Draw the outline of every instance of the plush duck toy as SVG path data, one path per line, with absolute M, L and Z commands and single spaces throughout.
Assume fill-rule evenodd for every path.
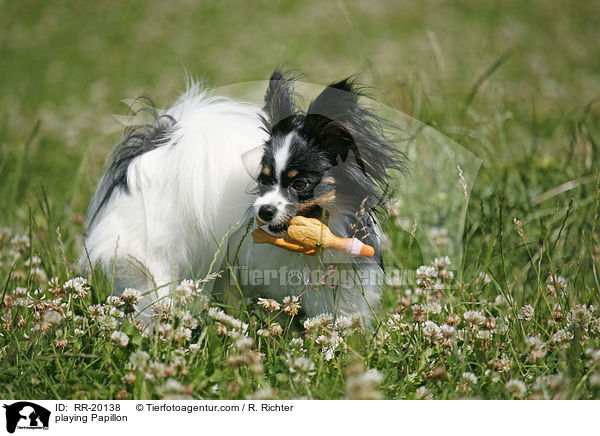
M 288 229 L 285 236 L 276 236 L 268 233 L 263 229 L 259 227 L 252 232 L 253 241 L 258 244 L 267 243 L 284 248 L 293 252 L 303 253 L 309 255 L 316 255 L 322 247 L 323 249 L 332 248 L 343 252 L 352 257 L 372 257 L 374 254 L 374 248 L 361 242 L 356 238 L 341 238 L 333 235 L 327 226 L 317 219 L 297 216 L 291 219 L 288 225 Z M 259 226 L 265 223 L 258 222 Z

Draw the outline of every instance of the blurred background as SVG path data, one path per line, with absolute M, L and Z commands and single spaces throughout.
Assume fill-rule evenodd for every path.
M 130 350 L 145 347 L 136 329 L 130 324 L 131 344 L 118 350 L 94 324 L 82 337 L 70 321 L 31 342 L 30 330 L 47 321 L 36 312 L 8 304 L 32 295 L 41 299 L 78 273 L 75 265 L 85 233 L 84 215 L 108 154 L 125 129 L 114 115 L 128 115 L 124 102 L 147 93 L 159 108 L 168 107 L 185 87 L 187 74 L 217 88 L 266 80 L 275 67 L 294 69 L 307 84 L 320 85 L 357 73 L 373 100 L 411 132 L 421 132 L 416 141 L 404 141 L 412 164 L 384 221 L 390 240 L 385 258 L 391 269 L 412 271 L 431 262 L 431 256 L 451 255 L 435 262 L 434 275 L 444 273 L 446 283 L 426 292 L 412 286 L 385 286 L 381 320 L 390 328 L 373 341 L 360 339 L 351 346 L 386 377 L 382 392 L 386 398 L 509 398 L 515 396 L 533 398 L 600 398 L 600 318 L 600 78 L 600 2 L 579 0 L 516 1 L 486 0 L 456 1 L 396 0 L 374 1 L 167 1 L 0 0 L 0 293 L 0 390 L 4 397 L 55 398 L 131 398 L 162 397 L 159 379 L 152 395 L 141 379 L 136 388 L 124 384 Z M 253 375 L 241 384 L 238 369 L 221 369 L 232 344 L 212 339 L 209 353 L 190 354 L 189 377 L 180 379 L 200 398 L 246 398 L 257 386 Z M 347 394 L 342 370 L 353 362 L 336 360 L 315 378 L 314 398 L 340 398 Z M 457 349 L 443 351 L 420 326 L 426 317 L 440 324 L 462 325 L 471 332 Z M 282 398 L 304 394 L 278 375 L 285 365 L 277 344 L 264 360 L 266 377 Z M 90 298 L 73 301 L 79 314 L 87 314 L 84 304 L 102 303 L 112 291 L 110 281 L 92 276 Z M 153 353 L 176 355 L 152 345 Z M 309 346 L 318 360 L 319 349 Z
M 43 227 L 70 226 L 73 238 L 83 231 L 82 219 L 106 157 L 124 128 L 111 114 L 127 114 L 127 108 L 120 102 L 146 92 L 160 108 L 169 105 L 185 87 L 186 72 L 213 87 L 248 81 L 265 80 L 276 66 L 297 70 L 306 82 L 324 84 L 356 72 L 375 100 L 419 120 L 453 139 L 484 163 L 474 187 L 474 213 L 493 214 L 493 203 L 502 191 L 507 204 L 516 207 L 516 212 L 530 213 L 548 198 L 535 199 L 555 186 L 591 173 L 597 163 L 600 68 L 600 4 L 587 1 L 368 1 L 199 2 L 195 1 L 93 2 L 56 0 L 52 2 L 0 0 L 0 224 L 26 230 L 30 219 Z M 442 196 L 423 203 L 434 215 L 446 199 Z M 589 177 L 575 186 L 592 184 Z

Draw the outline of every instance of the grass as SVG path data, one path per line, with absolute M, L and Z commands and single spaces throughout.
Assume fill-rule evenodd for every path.
M 118 8 L 65 1 L 47 3 L 0 1 L 0 225 L 0 290 L 2 294 L 0 337 L 0 396 L 7 398 L 244 398 L 249 397 L 306 398 L 600 398 L 600 306 L 599 149 L 600 34 L 595 18 L 600 11 L 596 3 L 580 1 L 534 2 L 346 2 L 218 3 L 121 1 Z M 216 311 L 200 296 L 187 303 L 186 312 L 169 314 L 160 333 L 144 338 L 119 299 L 99 308 L 111 293 L 109 280 L 90 276 L 87 286 L 71 282 L 85 231 L 82 218 L 108 153 L 123 128 L 109 114 L 125 112 L 119 100 L 148 92 L 158 104 L 169 104 L 183 87 L 185 68 L 215 86 L 264 79 L 277 64 L 295 68 L 309 81 L 326 82 L 356 72 L 372 87 L 374 99 L 428 125 L 413 155 L 413 170 L 397 193 L 402 207 L 390 210 L 387 267 L 413 270 L 449 253 L 452 265 L 419 272 L 422 280 L 441 273 L 441 286 L 423 292 L 414 286 L 387 286 L 375 331 L 364 335 L 356 325 L 337 326 L 339 344 L 330 355 L 333 326 L 323 325 L 299 335 L 268 323 L 273 314 L 256 305 L 240 316 L 253 343 L 221 333 L 240 329 L 240 324 Z M 463 163 L 470 194 L 459 245 L 448 251 L 430 244 L 432 227 L 454 236 L 462 207 L 451 201 L 463 195 L 457 170 L 429 148 L 444 142 L 462 153 L 447 161 Z M 117 334 L 112 340 L 114 322 L 128 340 Z

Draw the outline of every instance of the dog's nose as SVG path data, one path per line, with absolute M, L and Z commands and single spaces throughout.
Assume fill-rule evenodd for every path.
M 258 213 L 259 217 L 264 221 L 270 221 L 274 216 L 277 210 L 274 206 L 268 205 L 262 205 L 259 210 Z

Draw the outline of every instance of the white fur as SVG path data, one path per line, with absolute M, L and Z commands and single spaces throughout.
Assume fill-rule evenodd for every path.
M 286 210 L 290 203 L 288 201 L 282 194 L 278 185 L 276 185 L 274 189 L 257 198 L 254 203 L 255 214 L 258 216 L 258 212 L 263 205 L 270 205 L 275 207 L 277 211 L 270 222 L 273 223 L 283 223 L 288 221 L 290 217 L 286 214 Z
M 290 153 L 291 144 L 295 133 L 289 133 L 285 138 L 282 145 L 278 148 L 274 155 L 275 167 L 275 172 L 277 177 L 281 178 L 281 174 L 286 168 Z
M 87 267 L 90 262 L 112 275 L 114 266 L 115 292 L 120 294 L 127 286 L 144 291 L 159 288 L 156 293 L 148 295 L 140 305 L 142 309 L 169 292 L 169 285 L 187 277 L 203 277 L 208 271 L 209 264 L 218 250 L 217 242 L 242 220 L 254 198 L 249 194 L 253 181 L 245 170 L 241 160 L 242 153 L 263 143 L 266 138 L 259 117 L 260 109 L 255 106 L 220 97 L 210 97 L 195 84 L 167 111 L 177 122 L 173 138 L 166 144 L 135 158 L 129 166 L 127 177 L 130 193 L 116 190 L 91 227 L 80 262 L 82 267 Z M 144 322 L 149 320 L 149 309 L 143 313 Z

